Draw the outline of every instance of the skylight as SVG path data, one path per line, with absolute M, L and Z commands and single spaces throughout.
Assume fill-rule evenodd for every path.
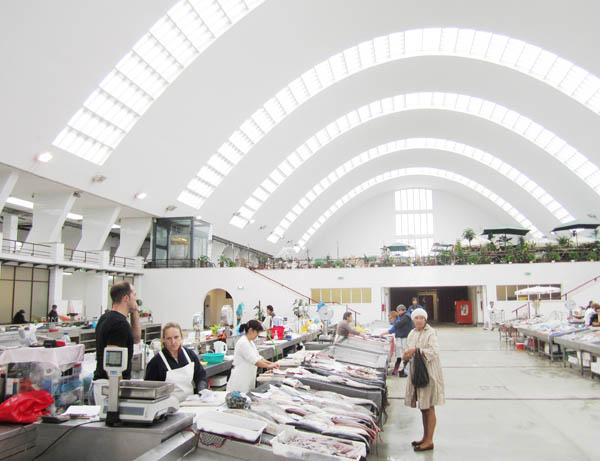
M 180 0 L 162 17 L 152 27 L 117 64 L 69 121 L 53 142 L 54 146 L 101 166 L 137 122 L 166 89 L 192 62 L 222 34 L 263 2 L 265 0 Z
M 331 172 L 326 177 L 329 183 L 325 188 L 322 180 L 316 183 L 294 206 L 296 218 L 289 220 L 286 225 L 281 219 L 274 233 L 269 236 L 269 241 L 275 243 L 279 240 L 272 235 L 282 235 L 288 228 L 325 190 L 354 169 L 383 156 L 413 149 L 432 149 L 444 151 L 467 157 L 493 169 L 515 183 L 536 200 L 561 223 L 566 223 L 575 219 L 566 209 L 541 187 L 518 170 L 493 155 L 476 148 L 455 141 L 433 138 L 407 138 L 383 144 L 368 150 L 352 158 Z
M 544 236 L 534 224 L 509 203 L 490 190 L 478 183 L 465 177 L 449 171 L 440 169 L 424 167 L 391 170 L 379 175 L 364 182 L 352 189 L 335 202 L 309 227 L 296 244 L 298 251 L 306 246 L 306 244 L 324 223 L 329 219 L 344 205 L 363 192 L 374 186 L 393 179 L 410 176 L 429 176 L 436 177 L 452 181 L 463 185 L 480 194 L 502 209 L 518 223 L 529 230 L 537 238 Z
M 549 85 L 577 101 L 595 113 L 600 114 L 600 79 L 586 70 L 555 54 L 529 43 L 502 35 L 469 29 L 449 28 L 426 28 L 400 32 L 374 38 L 347 49 L 318 64 L 305 72 L 281 90 L 250 116 L 211 157 L 225 156 L 225 151 L 235 150 L 236 159 L 232 161 L 232 166 L 236 165 L 264 136 L 301 105 L 332 85 L 352 75 L 375 66 L 407 58 L 426 56 L 450 56 L 480 60 L 512 69 Z M 380 106 L 363 106 L 372 118 L 388 112 L 384 104 Z M 219 180 L 215 187 L 229 174 L 230 169 L 219 172 Z M 469 111 L 474 108 L 462 107 L 462 99 L 455 108 L 460 111 Z M 356 114 L 352 113 L 347 121 L 352 127 Z M 201 196 L 203 201 L 211 195 L 213 191 Z M 243 140 L 243 146 L 236 145 L 236 140 Z M 197 177 L 205 181 L 201 170 Z M 311 152 L 312 142 L 304 152 Z

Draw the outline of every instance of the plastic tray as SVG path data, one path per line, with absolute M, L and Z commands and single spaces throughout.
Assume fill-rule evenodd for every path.
M 197 418 L 196 424 L 198 429 L 205 432 L 231 437 L 253 443 L 257 441 L 268 424 L 259 421 L 230 414 L 218 411 L 206 411 L 201 414 L 201 417 Z
M 350 459 L 358 461 L 362 458 L 366 456 L 366 448 L 363 443 L 339 439 L 332 437 L 306 433 L 290 428 L 286 429 L 271 441 L 274 455 L 289 458 L 310 461 L 346 461 Z M 346 456 L 339 456 L 321 453 L 316 451 L 286 443 L 291 437 L 298 437 L 306 439 L 321 440 L 326 440 L 341 443 L 348 446 L 357 455 L 352 457 Z
M 220 363 L 224 361 L 225 354 L 223 353 L 204 353 L 206 354 L 202 354 L 202 360 L 208 363 L 209 364 L 216 364 Z

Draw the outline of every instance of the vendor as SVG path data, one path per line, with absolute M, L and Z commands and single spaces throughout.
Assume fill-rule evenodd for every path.
M 58 318 L 58 314 L 57 310 L 58 306 L 55 304 L 53 304 L 49 313 L 48 312 L 47 321 L 50 322 L 57 322 L 59 317 Z
M 27 322 L 25 318 L 25 310 L 23 309 L 21 309 L 14 315 L 12 323 L 15 324 L 26 324 Z
M 590 321 L 589 325 L 592 326 L 600 326 L 599 322 L 600 310 L 600 304 L 596 303 L 595 302 L 592 306 L 595 311 L 595 314 L 590 315 Z
M 227 386 L 227 392 L 248 392 L 255 388 L 257 369 L 259 367 L 269 369 L 279 368 L 278 364 L 269 361 L 263 358 L 259 353 L 254 341 L 258 336 L 260 332 L 264 330 L 262 324 L 256 320 L 251 320 L 244 324 L 240 325 L 239 330 L 241 334 L 245 333 L 241 339 L 236 343 L 234 353 L 233 368 Z
M 352 316 L 352 312 L 348 311 L 343 314 L 343 320 L 337 325 L 336 334 L 336 342 L 345 339 L 350 335 L 355 335 L 360 336 L 364 339 L 366 339 L 366 336 L 356 329 L 352 328 L 351 324 L 353 320 Z
M 272 305 L 268 305 L 266 308 L 266 312 L 267 312 L 266 316 L 262 324 L 264 329 L 267 330 L 271 329 L 274 325 L 273 324 L 273 320 L 275 316 L 274 309 Z
M 179 324 L 171 322 L 164 325 L 161 337 L 163 347 L 148 364 L 146 369 L 145 380 L 162 381 L 175 384 L 174 394 L 181 402 L 189 396 L 207 388 L 207 377 L 206 372 L 200 363 L 199 358 L 193 350 L 182 347 L 183 333 Z

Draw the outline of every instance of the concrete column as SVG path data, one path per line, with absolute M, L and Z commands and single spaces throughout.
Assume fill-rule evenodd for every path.
M 4 206 L 12 191 L 16 183 L 18 178 L 18 173 L 11 171 L 0 174 L 0 212 L 3 210 Z M 6 231 L 3 232 L 6 234 Z
M 62 299 L 63 289 L 63 269 L 58 267 L 50 267 L 49 284 L 49 301 L 48 312 L 50 307 L 54 304 L 59 305 Z
M 34 198 L 33 219 L 33 224 L 25 242 L 36 243 L 61 242 L 61 231 L 67 215 L 71 210 L 76 198 L 73 192 L 62 192 L 60 193 L 37 194 Z
M 18 224 L 19 216 L 11 213 L 3 213 L 3 235 L 5 239 L 12 240 L 17 240 L 18 234 Z
M 114 256 L 125 257 L 133 257 L 137 256 L 141 247 L 151 228 L 152 222 L 152 218 L 121 218 L 120 240 L 120 244 Z
M 76 249 L 83 251 L 90 251 L 101 250 L 113 225 L 118 217 L 121 209 L 119 206 L 110 207 L 92 208 L 84 210 L 83 214 L 82 231 L 82 235 Z

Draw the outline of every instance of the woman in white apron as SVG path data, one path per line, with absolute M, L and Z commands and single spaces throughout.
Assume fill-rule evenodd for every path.
M 234 353 L 233 368 L 227 386 L 227 392 L 248 392 L 255 388 L 257 369 L 259 367 L 268 369 L 279 368 L 277 364 L 264 359 L 259 353 L 254 342 L 258 335 L 263 329 L 262 324 L 256 320 L 251 320 L 245 324 L 240 325 L 239 329 L 240 333 L 245 333 L 243 337 L 236 343 Z
M 181 328 L 177 323 L 170 322 L 163 326 L 162 334 L 163 349 L 149 362 L 146 369 L 145 380 L 163 381 L 175 384 L 174 394 L 181 402 L 194 393 L 198 393 L 207 387 L 207 380 L 206 373 L 194 351 L 181 346 L 183 335 Z

